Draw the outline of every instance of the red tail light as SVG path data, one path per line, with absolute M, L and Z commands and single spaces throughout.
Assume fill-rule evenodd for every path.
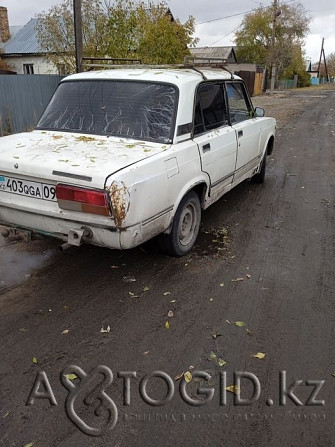
M 110 208 L 106 191 L 101 191 L 65 185 L 59 184 L 56 187 L 56 195 L 59 207 L 63 209 L 88 213 L 104 215 L 110 215 Z

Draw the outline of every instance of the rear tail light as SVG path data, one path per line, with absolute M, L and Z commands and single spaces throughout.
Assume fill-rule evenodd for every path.
M 107 193 L 104 191 L 82 188 L 66 185 L 58 184 L 56 187 L 56 195 L 59 207 L 63 209 L 88 213 L 103 215 L 110 215 L 110 208 Z

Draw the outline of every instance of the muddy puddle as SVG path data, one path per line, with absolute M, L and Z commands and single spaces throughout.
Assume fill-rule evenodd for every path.
M 24 282 L 40 269 L 48 265 L 57 253 L 57 249 L 54 244 L 48 241 L 38 241 L 27 244 L 20 242 L 7 242 L 4 238 L 0 236 L 0 294 L 7 290 Z

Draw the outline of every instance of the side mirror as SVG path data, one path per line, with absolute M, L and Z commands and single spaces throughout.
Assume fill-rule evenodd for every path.
M 256 107 L 255 110 L 255 116 L 258 117 L 264 117 L 265 115 L 265 111 L 264 109 L 260 107 Z

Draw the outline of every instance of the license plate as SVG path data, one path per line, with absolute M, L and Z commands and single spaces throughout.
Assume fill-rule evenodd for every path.
M 55 186 L 48 184 L 37 182 L 24 180 L 6 176 L 0 175 L 0 191 L 21 195 L 38 199 L 46 200 L 51 201 L 57 201 L 56 196 L 56 190 Z

